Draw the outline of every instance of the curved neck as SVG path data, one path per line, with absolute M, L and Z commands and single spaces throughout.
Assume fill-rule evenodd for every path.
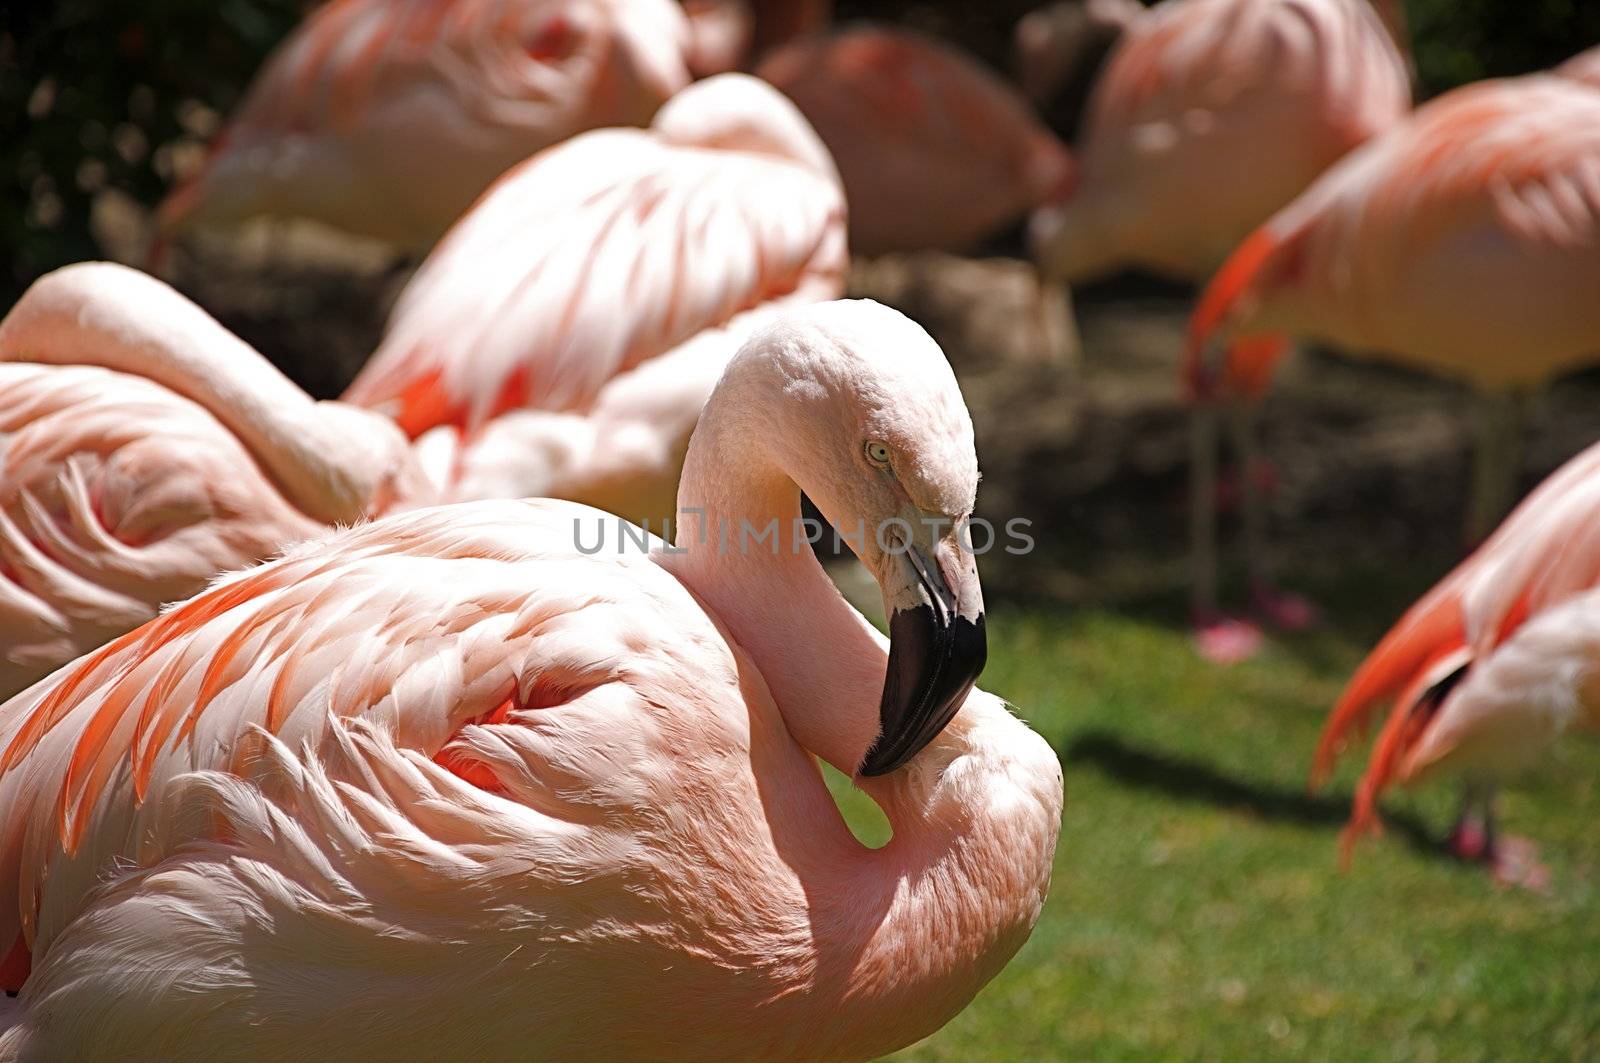
M 808 1053 L 866 1058 L 930 1034 L 961 1009 L 1019 948 L 1037 918 L 1047 886 L 1060 819 L 1061 776 L 1053 751 L 991 696 L 976 690 L 946 730 L 904 768 L 883 778 L 856 781 L 884 810 L 894 834 L 889 844 L 876 851 L 863 848 L 842 830 L 822 830 L 811 816 L 828 800 L 815 776 L 776 795 L 794 817 L 770 809 L 783 859 L 805 893 L 815 959 L 807 992 L 796 995 L 793 1027 Z M 752 457 L 752 434 L 714 394 L 691 441 L 680 489 L 676 552 L 659 558 L 706 606 L 758 668 L 798 745 L 849 773 L 876 736 L 878 704 L 887 664 L 886 641 L 842 598 L 796 531 L 799 489 L 776 465 Z M 741 542 L 741 528 L 763 529 L 776 520 L 772 543 Z
M 371 451 L 371 441 L 355 439 L 320 415 L 318 405 L 256 352 L 179 293 L 150 276 L 110 263 L 87 263 L 58 270 L 36 281 L 0 325 L 0 358 L 49 364 L 97 366 L 149 379 L 202 406 L 238 437 L 298 508 L 324 522 L 351 521 L 365 514 L 364 484 L 378 478 L 357 467 L 360 456 Z

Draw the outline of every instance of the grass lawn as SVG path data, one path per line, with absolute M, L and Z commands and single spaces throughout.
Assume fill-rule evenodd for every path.
M 1030 941 L 1004 972 L 949 1026 L 899 1059 L 1210 1058 L 1561 1059 L 1600 1056 L 1600 745 L 1575 738 L 1556 748 L 1537 777 L 1523 780 L 1501 799 L 1505 828 L 1539 841 L 1554 878 L 1550 897 L 1498 890 L 1481 871 L 1455 863 L 1438 848 L 1455 810 L 1456 791 L 1448 781 L 1390 799 L 1388 832 L 1360 846 L 1351 872 L 1338 871 L 1337 842 L 1361 750 L 1326 794 L 1307 795 L 1304 777 L 1323 716 L 1365 648 L 1426 580 L 1347 580 L 1324 632 L 1276 644 L 1256 662 L 1228 670 L 1196 659 L 1172 611 L 1003 605 L 990 611 L 990 661 L 982 685 L 1009 698 L 1060 753 L 1066 768 L 1067 802 L 1050 900 Z

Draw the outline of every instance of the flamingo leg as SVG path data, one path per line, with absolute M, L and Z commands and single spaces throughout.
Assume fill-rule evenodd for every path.
M 1257 613 L 1273 626 L 1286 630 L 1304 630 L 1317 622 L 1316 607 L 1303 597 L 1283 592 L 1277 585 L 1274 559 L 1269 539 L 1267 513 L 1262 482 L 1266 468 L 1260 458 L 1257 436 L 1256 408 L 1253 404 L 1233 403 L 1228 410 L 1229 426 L 1240 474 L 1240 493 L 1245 551 L 1253 604 Z
M 1219 409 L 1213 402 L 1199 402 L 1193 409 L 1191 419 L 1189 505 L 1191 548 L 1191 610 L 1197 647 L 1202 655 L 1217 663 L 1232 663 L 1251 657 L 1259 647 L 1260 634 L 1253 624 L 1223 615 L 1218 606 L 1218 539 L 1217 501 L 1219 430 Z
M 1461 859 L 1486 866 L 1498 885 L 1548 892 L 1551 873 L 1539 858 L 1537 845 L 1528 839 L 1501 834 L 1494 808 L 1496 789 L 1491 783 L 1469 781 L 1464 786 L 1460 813 L 1448 843 L 1451 852 Z

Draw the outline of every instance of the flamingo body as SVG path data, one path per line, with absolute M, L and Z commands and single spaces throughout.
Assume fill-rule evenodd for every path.
M 1020 945 L 1040 910 L 1059 824 L 1062 779 L 1053 752 L 991 696 L 939 677 L 973 672 L 965 648 L 928 662 L 902 642 L 910 626 L 982 617 L 975 565 L 948 539 L 914 532 L 915 562 L 862 546 L 893 618 L 890 646 L 837 595 L 810 551 L 724 552 L 685 536 L 673 552 L 656 539 L 627 552 L 579 550 L 574 527 L 615 519 L 568 502 L 503 500 L 412 511 L 337 533 L 223 582 L 24 693 L 0 714 L 0 933 L 12 946 L 7 970 L 21 994 L 0 1013 L 0 1056 L 270 1057 L 313 1043 L 348 1058 L 441 1057 L 469 1045 L 486 1060 L 547 1054 L 871 1058 L 928 1034 L 962 1006 Z M 682 501 L 713 516 L 796 517 L 802 489 L 833 518 L 969 514 L 977 481 L 970 422 L 938 348 L 910 322 L 872 304 L 828 304 L 769 323 L 728 366 L 692 443 Z M 867 851 L 848 834 L 815 766 L 816 756 L 855 771 L 896 829 L 887 847 Z M 891 466 L 870 465 L 857 440 L 863 430 L 893 451 Z M 927 666 L 934 686 L 901 689 Z
M 170 236 L 201 226 L 237 223 L 256 216 L 304 217 L 413 249 L 426 249 L 502 171 L 543 148 L 590 128 L 645 124 L 660 104 L 688 81 L 683 60 L 687 31 L 682 11 L 670 0 L 340 0 L 316 11 L 268 60 L 199 172 L 181 185 L 161 208 L 161 227 Z
M 1346 159 L 1244 243 L 1204 295 L 1195 319 L 1196 344 L 1221 326 L 1238 335 L 1279 331 L 1320 339 L 1466 381 L 1484 392 L 1532 391 L 1557 374 L 1590 360 L 1600 339 L 1600 306 L 1586 296 L 1600 272 L 1600 93 L 1555 77 L 1532 76 L 1466 86 L 1427 104 L 1408 122 Z M 1229 369 L 1265 381 L 1255 367 L 1236 361 Z
M 362 409 L 315 403 L 197 307 L 157 280 L 119 266 L 92 263 L 68 267 L 38 280 L 0 324 L 0 649 L 0 690 L 9 696 L 57 666 L 156 615 L 161 604 L 197 593 L 216 573 L 254 563 L 339 521 L 349 522 L 401 502 L 427 500 L 431 491 L 395 427 Z
M 604 505 L 637 519 L 669 512 L 688 433 L 721 369 L 764 310 L 838 297 L 847 263 L 842 196 L 828 154 L 792 106 L 768 86 L 736 73 L 697 83 L 665 106 L 649 131 L 597 130 L 541 154 L 508 173 L 449 233 L 402 294 L 377 352 L 347 391 L 345 400 L 390 415 L 413 437 L 443 425 L 461 431 L 461 499 L 499 494 L 512 481 L 534 495 L 556 495 Z M 516 410 L 530 411 L 492 428 L 493 419 Z
M 1206 279 L 1245 235 L 1306 188 L 1326 168 L 1359 144 L 1399 122 L 1411 106 L 1407 67 L 1377 14 L 1365 0 L 1167 0 L 1132 23 L 1109 57 L 1090 98 L 1084 134 L 1076 145 L 1077 178 L 1058 199 L 1040 210 L 1030 224 L 1036 255 L 1047 270 L 1069 282 L 1121 268 L 1140 267 L 1191 281 Z
M 963 250 L 1015 222 L 1065 180 L 1071 166 L 1066 148 L 1034 117 L 1025 101 L 997 77 L 964 56 L 929 39 L 904 31 L 862 26 L 827 35 L 803 37 L 775 51 L 758 65 L 757 72 L 794 100 L 836 160 L 850 208 L 850 245 L 858 254 L 921 249 Z

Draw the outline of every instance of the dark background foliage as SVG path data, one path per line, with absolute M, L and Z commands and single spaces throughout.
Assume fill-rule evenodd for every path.
M 61 264 L 98 254 L 90 220 L 95 199 L 111 189 L 143 205 L 154 205 L 171 179 L 178 142 L 203 139 L 236 102 L 263 57 L 314 4 L 302 0 L 7 0 L 0 7 L 0 226 L 0 305 L 8 304 L 33 276 Z M 1429 95 L 1476 78 L 1521 73 L 1554 63 L 1600 39 L 1600 4 L 1589 0 L 1407 0 L 1423 91 Z M 959 43 L 994 65 L 1005 68 L 1012 24 L 1037 0 L 938 3 L 927 0 L 840 0 L 840 20 L 868 18 L 914 25 Z

